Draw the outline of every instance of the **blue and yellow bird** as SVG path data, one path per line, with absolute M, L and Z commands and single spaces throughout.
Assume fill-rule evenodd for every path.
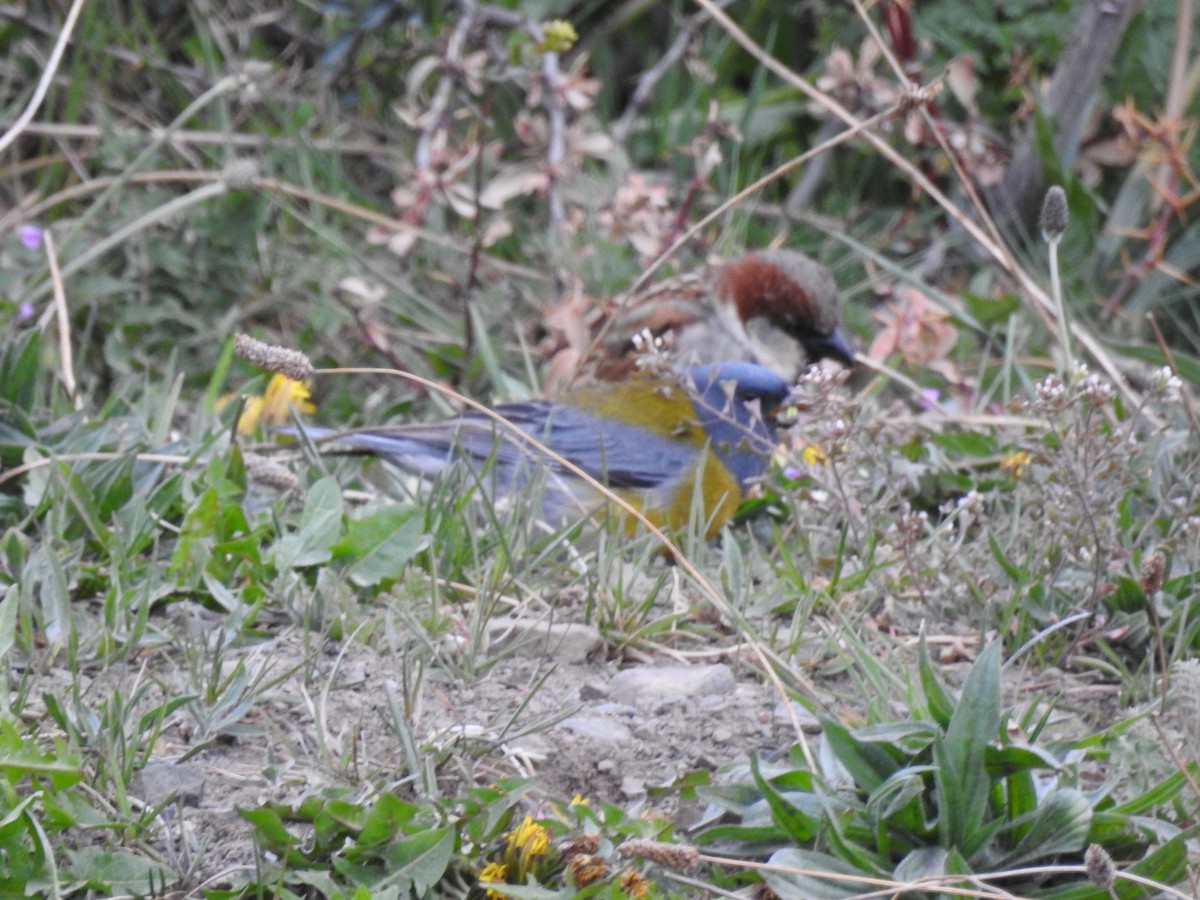
M 790 393 L 789 383 L 769 369 L 743 361 L 693 366 L 677 376 L 645 375 L 622 382 L 584 385 L 557 401 L 542 400 L 500 405 L 494 410 L 515 428 L 596 479 L 647 517 L 654 525 L 674 530 L 687 526 L 697 500 L 702 506 L 706 534 L 712 536 L 732 517 L 750 486 L 766 472 L 775 447 L 774 414 Z M 542 478 L 541 514 L 559 524 L 612 507 L 595 488 L 559 461 L 485 414 L 473 410 L 433 425 L 409 425 L 338 432 L 321 429 L 307 430 L 311 439 L 373 454 L 406 472 L 431 480 L 457 461 L 470 464 L 491 496 L 500 497 L 525 490 Z M 618 510 L 614 511 L 629 533 L 636 529 L 636 519 Z

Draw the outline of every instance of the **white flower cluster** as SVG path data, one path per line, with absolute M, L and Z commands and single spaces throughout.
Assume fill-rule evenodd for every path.
M 662 351 L 666 349 L 664 339 L 659 335 L 655 335 L 648 327 L 631 336 L 631 341 L 636 352 L 643 353 Z
M 1155 372 L 1151 379 L 1151 387 L 1155 392 L 1164 394 L 1173 400 L 1178 399 L 1183 385 L 1182 380 L 1174 374 L 1170 367 L 1164 366 Z
M 1052 406 L 1060 406 L 1064 404 L 1068 395 L 1067 386 L 1056 374 L 1050 374 L 1037 383 L 1036 390 L 1039 400 Z
M 648 329 L 644 329 L 630 337 L 636 354 L 635 363 L 639 370 L 653 372 L 669 370 L 671 360 L 671 350 L 663 336 L 654 334 Z
M 982 511 L 984 504 L 984 498 L 982 494 L 975 489 L 971 489 L 967 494 L 959 498 L 956 502 L 957 507 L 967 512 L 974 513 Z
M 838 372 L 818 365 L 809 365 L 799 378 L 799 384 L 809 385 L 815 388 L 824 388 L 838 381 Z
M 1082 397 L 1097 406 L 1109 404 L 1116 395 L 1115 387 L 1098 373 L 1090 373 L 1086 363 L 1075 363 L 1066 382 L 1056 374 L 1048 375 L 1035 385 L 1038 400 L 1049 407 L 1061 409 L 1073 400 Z
M 842 440 L 849 434 L 850 428 L 849 424 L 845 419 L 839 418 L 828 424 L 826 430 L 829 437 L 833 440 Z
M 1095 406 L 1106 405 L 1112 401 L 1116 393 L 1114 386 L 1097 374 L 1089 374 L 1084 377 L 1081 386 L 1082 392 Z
M 1071 368 L 1069 375 L 1069 381 L 1073 384 L 1083 381 L 1089 374 L 1089 368 L 1085 361 L 1075 360 Z

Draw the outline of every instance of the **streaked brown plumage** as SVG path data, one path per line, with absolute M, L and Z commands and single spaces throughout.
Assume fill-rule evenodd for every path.
M 649 335 L 671 352 L 672 365 L 677 368 L 721 360 L 745 360 L 770 368 L 785 378 L 794 378 L 805 363 L 830 358 L 852 366 L 854 352 L 839 330 L 839 300 L 836 283 L 828 269 L 798 251 L 770 248 L 659 282 L 639 292 L 598 305 L 585 300 L 566 301 L 548 312 L 543 322 L 549 334 L 540 347 L 549 360 L 546 377 L 550 389 L 578 380 L 618 381 L 627 378 L 637 367 L 638 356 L 646 349 L 639 336 Z

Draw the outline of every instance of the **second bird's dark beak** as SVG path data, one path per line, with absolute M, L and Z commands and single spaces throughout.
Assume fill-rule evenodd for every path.
M 841 331 L 835 328 L 830 334 L 823 336 L 810 336 L 803 343 L 811 361 L 816 362 L 822 359 L 827 358 L 835 360 L 850 368 L 855 366 L 855 351 Z

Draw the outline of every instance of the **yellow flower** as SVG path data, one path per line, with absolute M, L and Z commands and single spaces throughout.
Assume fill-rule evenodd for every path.
M 238 425 L 239 434 L 249 436 L 255 433 L 260 425 L 275 425 L 287 422 L 292 408 L 303 414 L 311 414 L 317 409 L 310 401 L 311 393 L 308 383 L 294 380 L 280 374 L 273 374 L 262 396 L 251 396 L 246 399 Z
M 803 449 L 801 453 L 801 457 L 806 464 L 811 466 L 824 463 L 828 461 L 828 457 L 824 450 L 818 445 L 814 444 L 807 444 Z
M 591 805 L 589 799 L 580 794 L 576 794 L 570 802 L 571 807 L 580 806 L 587 807 Z
M 1031 454 L 1026 451 L 1017 451 L 1006 456 L 999 464 L 1001 468 L 1009 470 L 1014 478 L 1019 478 L 1025 468 L 1032 460 Z
M 570 22 L 563 20 L 550 20 L 542 23 L 543 41 L 537 45 L 537 49 L 542 52 L 553 52 L 560 53 L 568 51 L 576 42 L 578 38 L 576 31 Z
M 550 838 L 548 830 L 543 826 L 534 823 L 533 818 L 527 815 L 520 825 L 507 835 L 507 856 L 517 863 L 519 873 L 523 876 L 531 863 L 539 859 L 547 853 L 550 847 Z
M 478 881 L 481 885 L 492 884 L 507 884 L 505 877 L 505 867 L 503 863 L 491 862 L 479 874 Z M 487 900 L 504 900 L 505 895 L 499 892 L 488 889 L 486 893 Z

